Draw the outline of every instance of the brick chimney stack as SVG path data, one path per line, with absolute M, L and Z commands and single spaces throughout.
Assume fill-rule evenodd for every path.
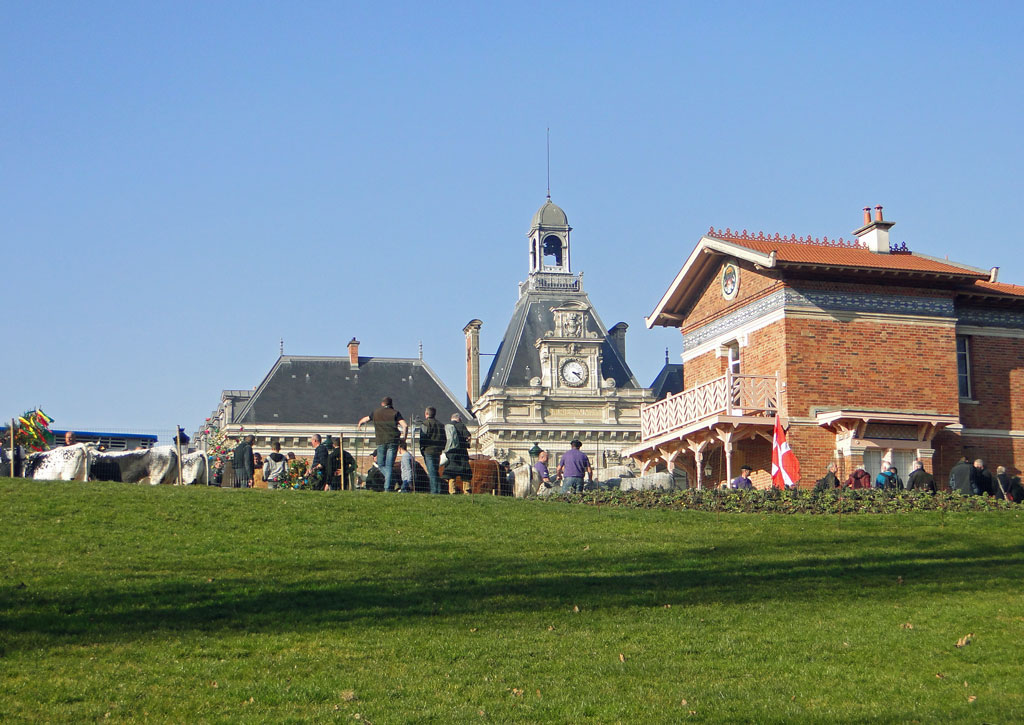
M 354 336 L 348 344 L 349 361 L 352 369 L 359 369 L 359 347 L 360 343 Z
M 894 223 L 883 220 L 883 208 L 880 204 L 874 208 L 875 212 L 874 220 L 871 219 L 871 207 L 863 207 L 864 217 L 864 225 L 853 233 L 862 246 L 875 253 L 888 254 L 890 250 L 890 244 L 889 231 Z
M 463 329 L 466 341 L 466 387 L 468 406 L 469 409 L 480 395 L 480 373 L 479 332 L 483 322 L 474 318 Z

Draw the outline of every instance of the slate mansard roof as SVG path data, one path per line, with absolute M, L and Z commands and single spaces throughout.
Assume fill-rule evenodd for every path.
M 482 385 L 482 391 L 494 387 L 527 387 L 531 378 L 541 376 L 540 353 L 534 342 L 554 329 L 554 316 L 551 309 L 571 301 L 586 305 L 586 330 L 596 332 L 601 340 L 602 365 L 601 378 L 614 378 L 617 388 L 636 389 L 640 387 L 624 359 L 609 338 L 607 329 L 597 314 L 586 293 L 580 292 L 530 290 L 519 298 L 504 336 Z
M 322 357 L 282 355 L 233 421 L 245 425 L 274 425 L 299 424 L 331 426 L 354 425 L 359 419 L 379 406 L 382 397 L 391 396 L 395 407 L 408 420 L 422 416 L 427 405 L 436 407 L 438 420 L 448 420 L 452 413 L 460 413 L 467 422 L 473 417 L 422 359 L 359 357 L 359 367 L 353 368 L 348 357 Z
M 666 363 L 655 379 L 651 384 L 652 393 L 655 400 L 661 400 L 670 395 L 685 391 L 684 380 L 684 366 L 680 363 Z

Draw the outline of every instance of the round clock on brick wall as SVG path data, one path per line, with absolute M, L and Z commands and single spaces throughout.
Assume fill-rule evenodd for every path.
M 721 277 L 721 287 L 723 299 L 730 300 L 735 298 L 738 291 L 739 281 L 739 269 L 735 264 L 729 263 L 723 267 Z
M 576 359 L 569 359 L 562 363 L 560 370 L 561 379 L 568 385 L 572 387 L 578 387 L 582 386 L 586 383 L 589 376 L 588 366 L 584 361 Z

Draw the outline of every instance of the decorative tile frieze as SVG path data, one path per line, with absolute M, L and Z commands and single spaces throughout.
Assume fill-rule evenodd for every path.
M 739 328 L 759 318 L 783 308 L 785 303 L 784 290 L 780 290 L 755 301 L 688 333 L 683 336 L 683 351 L 689 350 L 717 337 Z
M 835 292 L 816 290 L 801 290 L 785 288 L 786 308 L 814 307 L 829 311 L 853 311 L 869 313 L 924 315 L 938 317 L 954 317 L 956 313 L 953 299 L 914 296 L 884 295 L 875 293 Z
M 1010 328 L 1024 328 L 1024 313 L 1016 311 L 984 309 L 963 307 L 958 310 L 959 321 L 961 324 Z
M 785 288 L 757 300 L 688 333 L 683 336 L 683 351 L 689 350 L 748 325 L 758 319 L 780 309 L 796 311 L 810 309 L 839 312 L 843 311 L 852 312 L 894 314 L 954 318 L 957 313 L 952 299 L 913 296 L 887 295 L 872 293 L 838 292 Z M 1019 325 L 1024 326 L 1024 315 L 1020 315 Z M 1012 315 L 1017 313 L 998 313 Z M 979 324 L 998 324 L 991 322 Z

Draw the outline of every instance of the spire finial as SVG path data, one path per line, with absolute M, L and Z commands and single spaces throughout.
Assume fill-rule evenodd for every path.
M 665 349 L 665 365 L 669 364 L 670 357 L 669 356 L 669 349 L 667 346 Z
M 547 131 L 546 140 L 547 162 L 547 198 L 550 202 L 551 197 L 550 192 L 550 129 L 548 126 Z
M 418 351 L 419 359 L 423 361 L 423 344 L 421 339 L 419 343 Z
M 283 356 L 284 354 L 284 343 L 283 336 L 280 340 L 280 347 L 279 345 L 280 355 Z

